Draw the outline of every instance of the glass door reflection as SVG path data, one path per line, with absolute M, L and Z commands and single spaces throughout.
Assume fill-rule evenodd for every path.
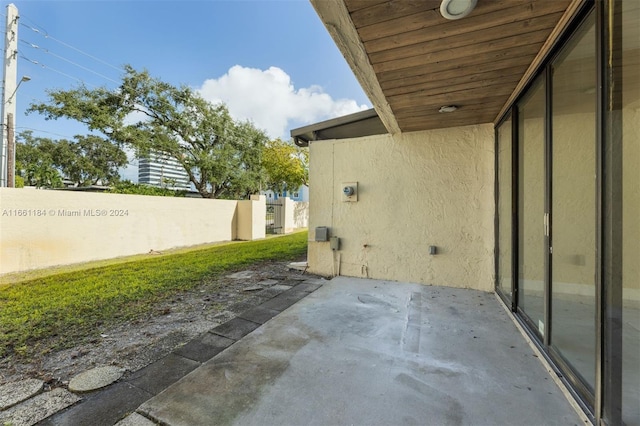
M 530 91 L 530 95 L 518 104 L 518 183 L 519 187 L 518 204 L 518 287 L 519 291 L 518 300 L 519 309 L 525 314 L 535 330 L 538 330 L 540 339 L 544 336 L 545 323 L 544 318 L 545 247 L 545 236 L 543 230 L 543 220 L 545 212 L 545 90 L 544 79 L 539 78 Z
M 550 344 L 581 378 L 585 382 L 592 393 L 595 386 L 596 346 L 596 289 L 595 284 L 596 260 L 596 94 L 595 21 L 592 13 L 552 64 L 552 143 L 551 214 L 552 225 L 551 242 L 551 327 Z

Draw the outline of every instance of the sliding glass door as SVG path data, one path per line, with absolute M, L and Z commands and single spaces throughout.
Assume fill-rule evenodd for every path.
M 605 391 L 609 405 L 604 408 L 610 424 L 623 424 L 627 426 L 640 426 L 640 166 L 640 2 L 634 0 L 610 3 L 609 17 L 613 27 L 609 33 L 613 68 L 611 74 L 610 109 L 607 123 L 606 134 L 608 139 L 605 151 L 606 200 L 605 204 L 607 236 L 604 249 L 607 268 L 605 277 L 607 286 L 606 299 L 608 305 L 605 322 L 607 333 L 607 356 L 610 361 L 605 369 L 607 376 Z
M 583 23 L 551 64 L 551 156 L 550 209 L 549 214 L 551 225 L 550 235 L 551 311 L 550 343 L 562 359 L 567 362 L 592 394 L 595 386 L 596 356 L 596 232 L 597 228 L 596 183 L 596 55 L 595 20 L 592 13 Z
M 517 104 L 517 173 L 518 187 L 517 206 L 518 228 L 517 273 L 518 311 L 539 340 L 564 367 L 570 378 L 587 400 L 593 401 L 596 371 L 596 273 L 597 195 L 596 57 L 595 20 L 592 12 L 584 21 Z
M 545 87 L 543 79 L 538 79 L 525 99 L 518 104 L 518 244 L 517 280 L 518 292 L 518 308 L 530 323 L 533 329 L 537 330 L 540 338 L 544 337 L 545 319 L 544 285 L 545 281 L 545 238 L 543 226 L 543 220 L 545 213 L 545 98 Z
M 496 130 L 496 291 L 514 311 L 537 345 L 557 368 L 598 424 L 640 426 L 640 231 L 640 2 L 633 0 L 603 0 L 593 4 L 585 3 L 559 45 L 554 47 L 534 78 L 526 87 Z

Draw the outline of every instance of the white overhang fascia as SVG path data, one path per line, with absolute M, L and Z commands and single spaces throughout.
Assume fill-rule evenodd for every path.
M 348 10 L 342 0 L 309 0 L 322 21 L 356 77 L 364 91 L 372 102 L 377 113 L 388 132 L 394 134 L 401 132 L 396 119 L 378 81 L 374 70 L 370 62 L 364 46 L 350 17 Z

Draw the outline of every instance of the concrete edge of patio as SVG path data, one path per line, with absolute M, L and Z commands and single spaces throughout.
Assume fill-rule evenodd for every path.
M 591 424 L 592 422 L 586 414 L 582 406 L 577 402 L 575 397 L 566 383 L 560 378 L 561 373 L 552 367 L 545 356 L 531 338 L 522 325 L 514 316 L 509 309 L 503 302 L 498 294 L 494 292 L 494 294 L 499 303 L 505 310 L 520 333 L 530 347 L 534 352 L 552 379 L 561 391 L 569 403 L 580 417 L 585 424 Z

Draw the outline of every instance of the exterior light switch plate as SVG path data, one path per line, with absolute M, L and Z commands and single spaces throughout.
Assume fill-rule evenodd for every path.
M 358 182 L 343 182 L 340 187 L 340 191 L 342 195 L 342 202 L 358 202 Z

